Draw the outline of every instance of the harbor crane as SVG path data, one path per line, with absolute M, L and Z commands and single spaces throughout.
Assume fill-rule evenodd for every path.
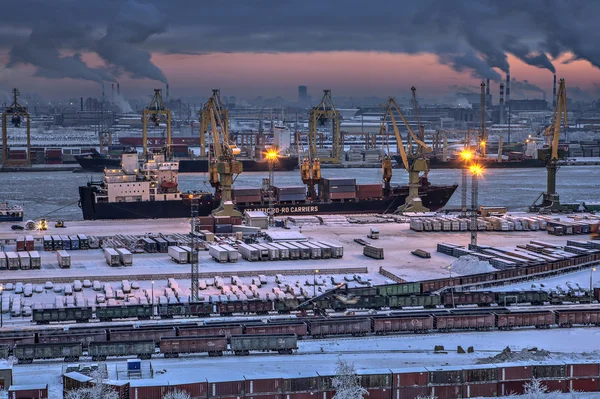
M 210 102 L 207 102 L 200 112 L 200 156 L 206 156 L 206 135 L 209 130 L 209 125 L 211 121 L 210 116 L 210 111 L 208 107 Z M 216 107 L 216 112 L 223 124 L 221 128 L 227 138 L 229 135 L 228 110 L 224 106 L 220 97 L 220 89 L 212 89 L 212 98 L 214 99 L 214 103 Z
M 423 140 L 416 135 L 402 113 L 395 99 L 391 97 L 387 101 L 386 111 L 381 124 L 379 135 L 384 134 L 388 121 L 391 122 L 396 138 L 398 150 L 403 164 L 409 175 L 409 193 L 404 204 L 398 207 L 396 213 L 411 212 L 427 212 L 430 210 L 423 205 L 419 195 L 420 177 L 422 171 L 425 175 L 429 170 L 428 160 L 425 157 L 425 152 L 430 152 L 431 148 L 426 145 Z M 384 157 L 382 165 L 383 172 L 384 188 L 385 192 L 390 192 L 390 183 L 392 176 L 391 160 L 389 156 L 390 152 L 388 143 L 387 153 Z M 394 113 L 398 115 L 405 125 L 408 131 L 408 139 L 409 145 L 405 148 L 396 120 Z M 413 142 L 416 144 L 417 148 L 413 150 Z
M 544 160 L 547 171 L 547 187 L 546 191 L 539 195 L 530 208 L 530 211 L 543 213 L 560 212 L 571 210 L 572 206 L 566 206 L 560 203 L 559 195 L 556 191 L 556 180 L 557 172 L 559 168 L 558 163 L 559 159 L 564 159 L 564 150 L 559 149 L 559 141 L 561 130 L 561 126 L 564 119 L 564 126 L 568 128 L 567 100 L 565 79 L 560 79 L 560 82 L 553 114 L 551 124 L 544 130 L 544 134 L 547 138 L 548 142 L 546 147 L 542 149 L 538 149 L 538 159 Z M 537 202 L 542 198 L 541 204 Z
M 30 145 L 31 139 L 30 118 L 27 109 L 21 105 L 18 101 L 19 92 L 17 88 L 13 88 L 13 103 L 9 106 L 5 108 L 2 114 L 2 160 L 3 164 L 30 164 L 31 162 Z M 19 128 L 21 125 L 23 117 L 26 121 L 26 129 L 27 151 L 25 159 L 21 159 L 11 158 L 9 149 L 7 125 L 7 120 L 10 115 L 11 119 L 11 123 L 15 128 Z
M 149 121 L 155 127 L 159 126 L 161 122 L 166 123 L 166 132 L 165 155 L 167 159 L 170 159 L 172 152 L 172 147 L 171 124 L 172 119 L 171 112 L 166 106 L 162 96 L 162 89 L 154 89 L 154 94 L 150 103 L 143 111 L 142 121 L 143 145 L 143 152 L 144 156 L 148 156 L 148 146 L 147 131 Z
M 242 163 L 236 160 L 235 156 L 240 154 L 241 150 L 229 139 L 228 130 L 221 116 L 223 115 L 219 97 L 218 96 L 218 91 L 213 90 L 213 94 L 204 106 L 203 109 L 207 114 L 211 128 L 212 142 L 210 147 L 209 162 L 209 181 L 221 198 L 220 206 L 211 213 L 216 216 L 240 216 L 242 215 L 235 207 L 232 200 L 232 186 L 235 179 L 242 171 Z
M 309 119 L 309 128 L 308 139 L 309 151 L 312 159 L 317 158 L 317 138 L 318 134 L 317 129 L 318 125 L 328 119 L 332 121 L 332 148 L 331 157 L 320 159 L 325 163 L 340 163 L 342 154 L 341 147 L 340 124 L 341 116 L 334 104 L 332 99 L 330 90 L 325 89 L 323 96 L 319 104 L 310 110 Z

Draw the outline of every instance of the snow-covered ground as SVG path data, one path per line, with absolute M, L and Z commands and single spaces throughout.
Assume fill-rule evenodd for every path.
M 557 291 L 563 290 L 567 291 L 571 289 L 575 291 L 589 291 L 590 281 L 593 288 L 600 286 L 600 269 L 594 268 L 589 269 L 543 279 L 515 284 L 511 284 L 489 289 L 495 291 L 507 291 L 534 290 Z
M 218 359 L 205 356 L 183 356 L 179 359 L 164 359 L 161 355 L 151 360 L 154 370 L 164 370 L 164 374 L 155 374 L 155 380 L 183 383 L 201 379 L 216 380 L 233 380 L 244 377 L 303 376 L 334 372 L 336 359 L 341 358 L 354 363 L 358 371 L 403 368 L 409 367 L 475 364 L 482 359 L 498 354 L 508 345 L 514 352 L 533 347 L 550 351 L 548 359 L 559 360 L 586 359 L 597 360 L 600 356 L 600 331 L 595 328 L 581 328 L 579 329 L 538 331 L 528 330 L 504 332 L 433 334 L 421 336 L 409 335 L 405 336 L 329 339 L 300 341 L 298 353 L 293 355 L 256 354 L 242 359 L 230 354 Z M 57 361 L 37 361 L 30 365 L 15 365 L 13 371 L 16 385 L 33 382 L 48 383 L 56 396 L 61 391 L 60 374 L 64 363 Z M 125 359 L 112 359 L 107 362 L 110 377 L 114 379 L 116 367 L 122 369 L 125 365 Z M 473 345 L 475 352 L 470 354 L 457 354 L 456 349 L 459 345 L 466 348 Z M 433 353 L 434 345 L 443 345 L 447 353 Z

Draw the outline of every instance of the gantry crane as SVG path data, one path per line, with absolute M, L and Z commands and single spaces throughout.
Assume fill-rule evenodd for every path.
M 383 118 L 380 128 L 380 134 L 384 134 L 388 121 L 388 117 L 393 127 L 397 142 L 397 144 L 403 164 L 409 175 L 409 193 L 404 204 L 399 207 L 395 212 L 427 212 L 430 210 L 423 206 L 419 195 L 420 177 L 420 172 L 427 173 L 430 169 L 424 153 L 432 151 L 413 131 L 410 125 L 403 115 L 399 107 L 394 98 L 390 97 L 387 103 L 386 112 Z M 389 157 L 389 145 L 383 161 L 383 178 L 385 185 L 385 189 L 388 193 L 390 189 L 390 183 L 392 176 L 391 161 Z M 394 112 L 402 119 L 408 131 L 409 139 L 408 154 L 405 148 L 394 114 Z M 413 141 L 417 147 L 414 151 L 412 145 Z
M 220 206 L 211 213 L 216 216 L 241 216 L 241 214 L 234 206 L 232 199 L 232 187 L 234 180 L 234 176 L 239 175 L 242 171 L 242 163 L 236 160 L 234 156 L 239 155 L 240 150 L 229 138 L 228 131 L 221 117 L 222 114 L 218 96 L 218 92 L 213 91 L 213 96 L 210 97 L 203 109 L 207 114 L 211 129 L 212 141 L 209 157 L 210 161 L 209 172 L 209 181 L 221 198 Z
M 547 191 L 539 195 L 529 209 L 534 212 L 561 212 L 569 209 L 560 203 L 559 196 L 556 190 L 556 177 L 558 169 L 558 159 L 564 159 L 564 151 L 559 149 L 559 141 L 563 119 L 566 128 L 568 124 L 566 85 L 564 79 L 560 79 L 560 83 L 557 95 L 556 102 L 551 123 L 544 131 L 544 135 L 548 138 L 547 148 L 538 150 L 538 158 L 544 161 L 547 169 Z M 541 203 L 537 203 L 540 198 L 543 198 Z
M 2 162 L 5 164 L 30 164 L 31 160 L 30 149 L 30 143 L 31 135 L 29 114 L 26 108 L 19 104 L 18 99 L 19 93 L 18 89 L 13 88 L 13 102 L 10 106 L 6 107 L 2 115 Z M 7 120 L 8 116 L 11 116 L 11 122 L 14 127 L 20 127 L 22 122 L 22 118 L 26 118 L 27 155 L 25 159 L 14 159 L 10 157 L 7 127 Z
M 172 150 L 171 121 L 171 111 L 167 109 L 162 97 L 162 89 L 154 89 L 154 94 L 150 103 L 144 110 L 142 119 L 143 129 L 143 152 L 144 156 L 148 156 L 148 145 L 147 134 L 148 122 L 152 122 L 153 126 L 158 127 L 161 122 L 166 122 L 166 133 L 165 154 L 167 159 L 171 158 Z
M 311 158 L 316 158 L 317 150 L 317 129 L 319 122 L 328 119 L 330 119 L 332 123 L 332 152 L 331 158 L 324 158 L 320 161 L 331 163 L 340 163 L 341 159 L 340 124 L 341 117 L 333 102 L 330 90 L 325 89 L 324 94 L 319 104 L 310 110 L 309 121 L 309 127 L 308 140 L 309 150 Z
M 211 104 L 209 100 L 200 112 L 200 156 L 206 156 L 206 134 L 209 130 L 210 116 L 210 110 L 206 107 Z M 223 124 L 221 127 L 223 134 L 228 137 L 229 135 L 228 111 L 223 104 L 220 97 L 220 89 L 212 89 L 212 98 L 216 108 L 216 115 L 218 115 Z

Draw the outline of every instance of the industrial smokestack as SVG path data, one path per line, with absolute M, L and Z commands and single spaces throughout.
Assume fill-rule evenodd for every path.
M 506 93 L 506 103 L 507 105 L 510 101 L 510 73 L 507 73 L 506 78 L 506 89 L 505 87 Z
M 490 93 L 490 79 L 487 79 L 486 84 L 486 93 L 489 97 Z
M 111 83 L 111 102 L 114 102 L 114 83 Z
M 80 99 L 80 111 L 82 111 L 83 113 L 84 107 L 84 101 L 82 96 Z
M 120 85 L 121 84 L 117 83 L 117 94 L 120 95 Z
M 504 83 L 500 83 L 499 103 L 499 122 L 500 124 L 504 124 L 504 87 L 505 89 Z
M 553 108 L 555 108 L 556 104 L 556 74 L 554 74 L 553 81 Z
M 166 100 L 168 103 L 169 99 L 169 84 L 166 84 Z
M 486 111 L 486 92 L 485 88 L 486 86 L 484 82 L 481 82 L 481 98 L 480 102 L 481 110 L 481 129 L 480 140 L 485 140 L 486 135 L 485 131 L 486 127 L 485 128 L 487 116 Z M 485 157 L 485 143 L 478 142 L 478 147 L 481 152 Z

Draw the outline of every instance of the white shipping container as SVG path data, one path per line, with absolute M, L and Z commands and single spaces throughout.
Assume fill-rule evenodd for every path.
M 116 251 L 118 254 L 120 263 L 125 266 L 131 266 L 133 263 L 133 254 L 128 250 L 124 248 L 117 248 Z
M 181 248 L 188 252 L 188 262 L 198 261 L 198 255 L 197 251 L 192 251 L 192 249 L 190 247 L 186 246 L 180 246 L 180 248 Z
M 60 268 L 70 268 L 71 264 L 71 257 L 69 253 L 68 255 L 68 252 L 64 250 L 59 250 L 55 253 L 57 254 L 57 258 L 58 264 Z
M 115 249 L 111 248 L 104 248 L 104 253 L 106 261 L 109 266 L 120 266 L 121 263 L 119 254 Z
M 280 250 L 277 248 L 268 243 L 261 243 L 260 245 L 264 248 L 268 249 L 269 256 L 269 260 L 280 260 Z
M 247 244 L 242 243 L 238 245 L 238 250 L 241 255 L 243 259 L 245 259 L 249 261 L 255 261 L 259 260 L 260 255 L 259 251 L 255 248 Z
M 239 255 L 238 251 L 234 248 L 229 245 L 221 245 L 221 247 L 227 250 L 228 258 L 228 262 L 230 262 L 234 263 L 238 261 Z
M 216 245 L 213 245 L 209 246 L 209 254 L 218 262 L 227 262 L 229 257 L 228 252 L 228 250 L 220 246 Z
M 279 249 L 279 255 L 281 260 L 286 260 L 290 258 L 290 250 L 286 247 L 280 244 L 281 243 L 277 243 L 273 242 L 275 243 L 270 243 L 271 246 L 276 248 Z
M 343 246 L 329 243 L 330 242 L 319 241 L 318 243 L 326 246 L 330 248 L 331 250 L 331 257 L 334 258 L 342 258 L 343 256 Z
M 169 246 L 168 249 L 168 253 L 172 260 L 178 263 L 188 263 L 188 252 L 185 250 L 177 246 Z
M 8 262 L 6 256 L 6 255 L 4 252 L 0 251 L 0 270 L 4 270 L 8 268 Z
M 28 252 L 18 252 L 19 261 L 20 267 L 22 270 L 26 270 L 31 269 L 31 259 Z

